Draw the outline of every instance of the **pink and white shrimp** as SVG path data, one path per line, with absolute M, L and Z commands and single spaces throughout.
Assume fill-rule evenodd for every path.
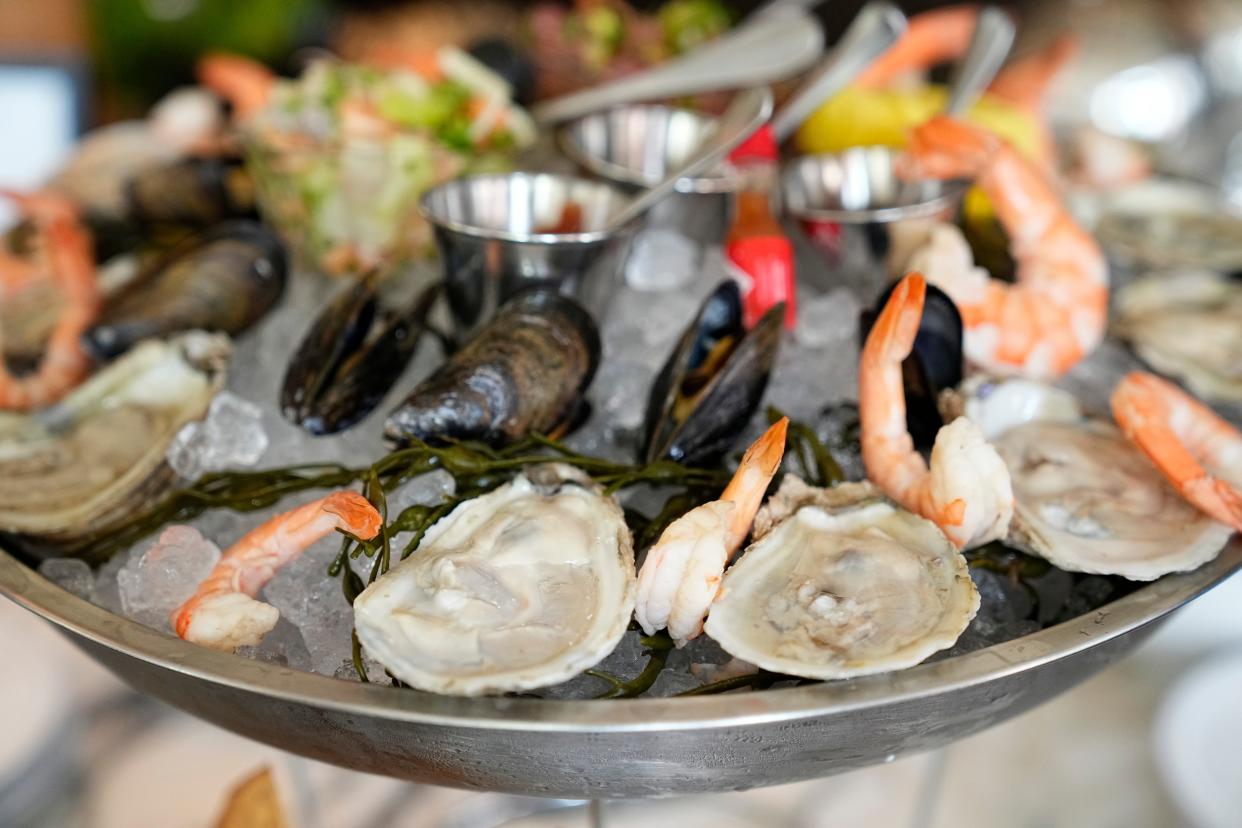
M 748 535 L 765 493 L 783 458 L 788 420 L 783 418 L 768 429 L 746 452 L 736 472 L 719 499 L 696 507 L 671 523 L 649 550 L 638 576 L 638 593 L 635 619 L 649 635 L 665 627 L 679 647 L 702 633 L 704 620 L 718 593 L 725 569 Z
M 279 610 L 254 598 L 280 568 L 296 558 L 308 547 L 337 530 L 345 531 L 364 540 L 374 537 L 381 528 L 382 518 L 376 509 L 360 494 L 348 491 L 338 491 L 272 518 L 246 534 L 225 552 L 216 566 L 188 600 L 173 613 L 171 621 L 176 634 L 183 639 L 214 649 L 230 651 L 239 646 L 256 646 L 279 620 Z
M 1017 267 L 1017 283 L 1011 284 L 988 278 L 986 272 L 973 267 L 926 274 L 929 280 L 948 294 L 960 309 L 965 327 L 965 350 L 968 361 L 994 373 L 1049 380 L 1066 372 L 1097 347 L 1105 332 L 1109 285 L 1107 262 L 1094 238 L 1076 223 L 1042 173 L 999 137 L 986 130 L 940 116 L 914 130 L 908 149 L 906 175 L 941 179 L 970 178 L 988 195 L 1009 238 Z
M 910 274 L 897 285 L 876 321 L 862 351 L 859 374 L 859 402 L 862 456 L 869 479 L 901 506 L 936 523 L 958 549 L 978 546 L 1006 536 L 1013 513 L 1013 496 L 1010 475 L 1000 456 L 973 422 L 962 416 L 940 429 L 931 452 L 930 467 L 916 450 L 906 425 L 906 408 L 902 378 L 902 362 L 912 351 L 922 316 L 927 283 L 920 274 Z
M 1171 383 L 1148 373 L 1135 371 L 1127 375 L 1114 390 L 1110 401 L 1114 417 L 1124 433 L 1157 467 L 1187 501 L 1215 519 L 1242 531 L 1242 433 L 1206 406 Z
M 81 336 L 97 317 L 101 304 L 90 235 L 78 219 L 74 204 L 64 197 L 46 192 L 28 194 L 0 191 L 0 195 L 13 199 L 32 220 L 37 232 L 36 256 L 42 259 L 43 269 L 59 290 L 64 302 L 38 368 L 33 373 L 19 377 L 11 374 L 0 359 L 0 410 L 32 410 L 58 401 L 87 377 L 93 362 L 80 343 Z M 25 288 L 40 276 L 40 265 L 7 255 L 0 262 L 0 300 L 10 293 Z

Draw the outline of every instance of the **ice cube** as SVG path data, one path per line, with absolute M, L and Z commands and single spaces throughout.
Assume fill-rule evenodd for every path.
M 786 334 L 782 340 L 780 351 L 770 381 L 766 397 L 767 403 L 776 406 L 796 420 L 810 422 L 827 404 L 856 395 L 858 351 L 851 341 L 828 347 L 808 347 L 796 336 Z
M 184 479 L 194 480 L 209 472 L 254 466 L 262 457 L 268 446 L 268 438 L 262 424 L 262 412 L 259 407 L 228 392 L 221 392 L 212 401 L 204 421 L 187 423 L 175 436 L 167 451 L 167 460 L 175 472 Z
M 283 617 L 299 630 L 308 654 L 310 670 L 333 677 L 342 663 L 351 659 L 352 606 L 345 600 L 340 579 L 328 576 L 328 568 L 340 549 L 340 537 L 332 537 L 315 544 L 276 573 L 264 590 L 264 599 L 278 609 Z
M 388 684 L 392 681 L 387 674 L 384 666 L 369 655 L 364 649 L 362 655 L 363 666 L 369 683 Z M 361 681 L 353 664 L 352 657 L 339 667 L 334 674 L 336 678 L 355 681 Z
M 798 306 L 796 336 L 797 343 L 808 348 L 822 348 L 841 343 L 851 343 L 857 338 L 859 318 L 861 307 L 853 292 L 844 288 L 837 288 L 823 294 L 800 299 Z
M 633 242 L 625 267 L 626 282 L 631 288 L 641 291 L 670 291 L 683 288 L 693 280 L 699 269 L 700 246 L 694 241 L 671 229 L 654 227 L 641 231 Z
M 41 575 L 66 590 L 83 599 L 92 600 L 95 580 L 89 565 L 79 559 L 65 558 L 47 559 L 41 563 L 38 570 Z
M 311 660 L 310 655 L 298 628 L 282 617 L 271 631 L 265 635 L 259 645 L 251 647 L 240 647 L 235 652 L 239 655 L 268 663 L 300 670 L 310 670 Z
M 387 495 L 386 501 L 390 520 L 396 517 L 403 509 L 416 505 L 436 505 L 455 493 L 455 480 L 447 471 L 438 470 L 415 477 L 409 480 Z
M 219 560 L 220 550 L 215 544 L 207 540 L 193 527 L 173 524 L 164 530 L 155 544 L 143 551 L 132 550 L 127 561 L 117 574 L 121 610 L 129 618 L 159 630 L 170 630 L 170 614 L 191 596 L 201 581 L 205 579 Z

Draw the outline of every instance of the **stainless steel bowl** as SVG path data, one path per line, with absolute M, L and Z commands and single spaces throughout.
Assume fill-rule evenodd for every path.
M 563 152 L 586 171 L 631 190 L 652 186 L 662 180 L 668 170 L 683 162 L 715 126 L 711 117 L 688 110 L 658 105 L 641 104 L 623 106 L 586 116 L 570 123 L 559 131 L 558 136 Z M 739 183 L 735 177 L 723 170 L 711 175 L 679 179 L 675 193 L 649 211 L 645 225 L 672 230 L 698 243 L 701 248 L 722 243 L 730 224 L 733 192 Z
M 623 191 L 606 184 L 570 176 L 520 172 L 471 176 L 448 182 L 428 191 L 421 200 L 422 213 L 432 225 L 445 270 L 447 298 L 460 336 L 466 336 L 487 321 L 501 303 L 524 289 L 550 286 L 577 298 L 596 315 L 606 305 L 616 287 L 625 250 L 632 235 L 632 225 L 614 231 L 606 228 L 607 221 L 628 201 Z M 560 222 L 564 209 L 575 204 L 582 214 L 580 232 L 547 232 Z
M 150 630 L 72 596 L 0 550 L 0 592 L 57 625 L 87 653 L 141 691 L 240 734 L 300 754 L 353 769 L 435 784 L 563 798 L 623 798 L 744 789 L 830 775 L 940 746 L 1006 720 L 1074 686 L 1131 651 L 1154 629 L 1157 621 L 1242 567 L 1242 542 L 1235 540 L 1212 562 L 1191 573 L 1166 577 L 1082 617 L 1016 640 L 895 673 L 782 690 L 696 698 L 619 701 L 563 701 L 516 698 L 460 699 L 315 676 L 208 650 Z
M 931 221 L 951 218 L 969 185 L 962 181 L 906 180 L 897 175 L 898 151 L 887 147 L 854 147 L 841 153 L 808 155 L 789 162 L 782 171 L 781 189 L 784 208 L 833 267 L 865 272 L 876 291 L 885 283 L 884 260 L 904 232 Z

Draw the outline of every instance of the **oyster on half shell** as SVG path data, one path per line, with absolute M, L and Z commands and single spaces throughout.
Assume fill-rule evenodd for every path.
M 705 631 L 732 655 L 774 672 L 818 679 L 838 679 L 906 668 L 954 644 L 979 609 L 979 595 L 970 577 L 965 559 L 933 523 L 897 507 L 868 483 L 843 484 L 831 489 L 814 489 L 790 474 L 756 518 L 756 540 L 725 576 L 721 592 L 706 621 Z
M 176 478 L 164 461 L 167 447 L 181 426 L 204 415 L 213 396 L 223 384 L 231 347 L 227 337 L 196 332 L 167 341 L 147 341 L 98 373 L 53 407 L 34 414 L 0 414 L 0 532 L 23 536 L 34 551 L 43 546 L 56 547 L 59 555 L 107 531 L 165 489 Z
M 636 579 L 632 540 L 620 506 L 578 470 L 560 464 L 532 467 L 509 483 L 460 505 L 429 529 L 416 552 L 369 586 L 354 602 L 356 632 L 368 652 L 401 680 L 421 690 L 464 696 L 531 689 L 559 683 L 596 664 L 613 650 L 624 634 L 636 602 Z
M 1009 468 L 1015 500 L 1014 516 L 1006 544 L 1039 556 L 1068 571 L 1119 576 L 1145 582 L 1169 573 L 1193 569 L 1215 557 L 1232 531 L 1190 505 L 1168 483 L 1152 463 L 1110 422 L 1083 417 L 1074 397 L 1060 389 L 1025 380 L 978 381 L 964 385 L 958 404 L 983 430 Z
M 1242 401 L 1242 279 L 1208 271 L 1190 271 L 1181 273 L 1152 275 L 1131 283 L 1119 291 L 1113 327 L 1119 335 L 1130 342 L 1138 356 L 1159 372 L 1182 379 L 1200 396 L 1220 400 Z

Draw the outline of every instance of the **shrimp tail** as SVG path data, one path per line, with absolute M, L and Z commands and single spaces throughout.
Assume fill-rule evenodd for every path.
M 785 451 L 788 423 L 788 417 L 783 417 L 768 428 L 746 451 L 737 470 L 722 494 L 720 500 L 735 505 L 730 520 L 726 546 L 730 556 L 737 550 L 748 534 L 770 483 L 780 466 Z
M 1213 411 L 1171 383 L 1147 373 L 1135 371 L 1129 374 L 1116 386 L 1110 401 L 1115 419 L 1125 435 L 1149 458 L 1172 485 L 1187 501 L 1215 519 L 1242 531 L 1242 492 L 1228 481 L 1212 476 L 1204 465 L 1223 470 L 1237 466 L 1242 459 L 1242 434 Z
M 381 515 L 369 501 L 359 493 L 351 491 L 339 491 L 326 496 L 322 507 L 325 512 L 338 516 L 342 527 L 348 527 L 354 535 L 365 540 L 373 538 L 380 531 L 383 521 Z

